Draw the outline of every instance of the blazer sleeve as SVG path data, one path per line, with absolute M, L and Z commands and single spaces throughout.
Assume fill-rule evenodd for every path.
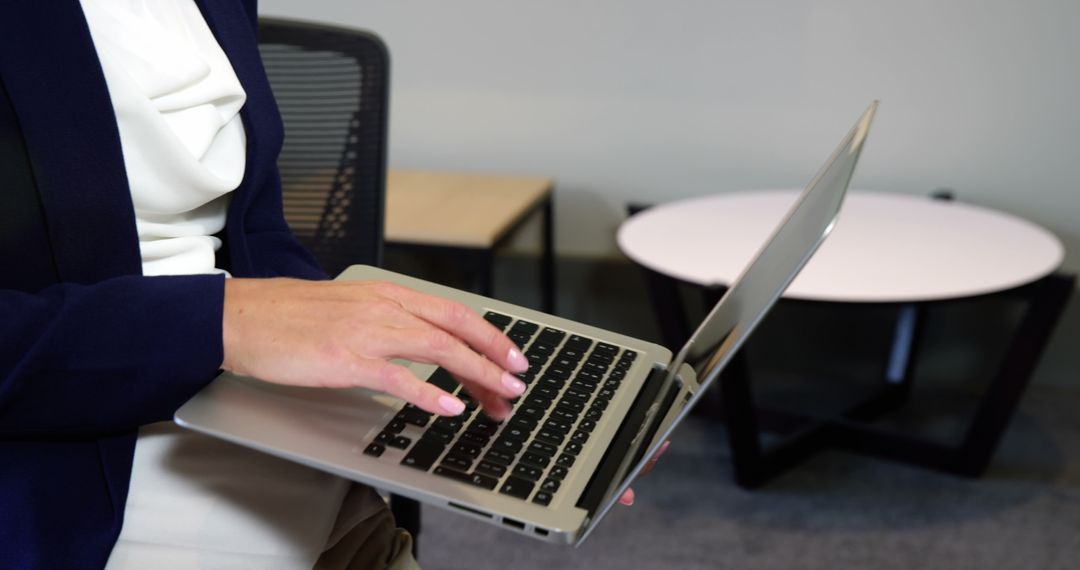
M 155 277 L 127 276 L 105 280 L 91 285 L 56 284 L 34 294 L 0 289 L 0 410 L 0 437 L 95 435 L 122 432 L 144 424 L 170 419 L 175 410 L 216 375 L 224 356 L 221 338 L 224 277 L 219 275 Z

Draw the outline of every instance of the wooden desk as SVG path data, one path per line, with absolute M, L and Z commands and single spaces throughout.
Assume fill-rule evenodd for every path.
M 477 265 L 481 279 L 478 292 L 491 297 L 493 290 L 494 255 L 532 215 L 542 215 L 542 232 L 540 264 L 541 278 L 542 310 L 554 313 L 554 272 L 552 199 L 554 182 L 550 178 L 404 170 L 393 169 L 388 172 L 385 235 L 388 246 L 441 251 Z

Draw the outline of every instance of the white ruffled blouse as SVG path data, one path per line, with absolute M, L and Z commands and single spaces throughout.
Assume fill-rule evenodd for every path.
M 231 66 L 193 0 L 80 0 L 101 62 L 118 123 L 121 144 L 135 212 L 143 269 L 145 275 L 216 273 L 215 254 L 222 243 L 213 235 L 224 228 L 229 196 L 245 176 L 246 136 L 239 113 L 246 96 Z M 349 484 L 339 478 L 161 423 L 140 429 L 122 532 L 108 563 L 108 569 L 181 568 L 310 568 L 324 547 Z

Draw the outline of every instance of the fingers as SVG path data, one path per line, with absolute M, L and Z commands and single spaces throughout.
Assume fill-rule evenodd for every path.
M 369 350 L 416 362 L 437 364 L 449 371 L 483 403 L 491 397 L 513 398 L 522 394 L 527 387 L 523 382 L 486 358 L 478 354 L 455 336 L 412 315 L 403 315 L 398 327 L 381 329 L 377 339 L 372 339 L 366 343 Z
M 357 364 L 357 373 L 375 379 L 376 385 L 372 387 L 413 404 L 426 411 L 445 416 L 457 416 L 465 410 L 465 404 L 457 398 L 432 384 L 420 380 L 405 367 L 385 361 L 365 359 Z
M 519 349 L 513 342 L 475 312 L 463 304 L 426 295 L 403 287 L 393 293 L 405 309 L 420 318 L 458 337 L 475 350 L 506 370 L 513 372 L 524 372 L 528 367 L 528 362 Z
M 635 499 L 635 493 L 632 488 L 628 488 L 619 499 L 619 503 L 628 506 L 633 506 Z

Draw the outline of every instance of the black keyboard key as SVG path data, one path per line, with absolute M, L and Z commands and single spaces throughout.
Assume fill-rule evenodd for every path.
M 525 417 L 536 420 L 542 418 L 544 414 L 544 408 L 542 408 L 532 404 L 531 405 L 527 398 L 524 403 L 515 413 L 515 418 L 525 418 Z
M 573 388 L 568 388 L 563 394 L 563 399 L 565 399 L 582 402 L 582 403 L 587 402 L 590 398 L 591 394 L 588 392 Z
M 538 423 L 537 418 L 526 415 L 515 414 L 513 418 L 509 422 L 507 426 L 521 429 L 527 432 L 530 432 L 535 429 Z
M 560 389 L 549 385 L 538 385 L 531 393 L 548 399 L 555 399 L 559 395 Z
M 573 371 L 573 367 L 569 368 L 555 365 L 550 365 L 545 372 L 545 375 L 562 380 L 568 379 Z
M 565 346 L 568 347 L 577 349 L 583 352 L 587 351 L 592 346 L 593 342 L 591 339 L 577 335 L 571 335 L 566 341 Z
M 468 484 L 492 490 L 497 486 L 498 480 L 492 477 L 478 473 L 468 474 L 452 469 L 439 466 L 434 469 L 435 474 L 453 479 Z
M 432 416 L 433 415 L 411 405 L 407 405 L 397 414 L 397 419 L 399 419 L 407 424 L 423 427 L 427 426 Z
M 552 499 L 552 494 L 541 490 L 536 493 L 532 501 L 533 502 L 544 506 L 548 506 Z
M 485 461 L 502 465 L 509 466 L 515 460 L 516 453 L 493 449 L 488 452 L 484 457 Z
M 603 364 L 599 364 L 594 362 L 587 362 L 582 364 L 580 372 L 592 373 L 602 377 L 607 374 L 608 366 Z
M 595 421 L 599 419 L 602 415 L 604 410 L 600 408 L 594 406 L 587 411 L 584 416 L 584 420 Z
M 387 431 L 382 431 L 375 437 L 374 442 L 381 444 L 388 444 L 393 438 L 395 435 Z
M 462 472 L 467 472 L 470 468 L 472 464 L 472 458 L 451 453 L 442 459 L 441 465 Z
M 591 432 L 595 428 L 596 422 L 593 420 L 583 420 L 577 425 L 578 429 L 582 431 Z
M 598 385 L 597 383 L 585 380 L 580 379 L 576 379 L 571 383 L 570 388 L 584 393 L 592 393 L 597 389 Z
M 529 452 L 544 455 L 552 458 L 557 452 L 558 450 L 557 446 L 539 441 L 534 440 L 528 447 Z
M 431 429 L 427 429 L 421 437 L 421 439 L 436 442 L 445 446 L 448 443 L 453 440 L 453 434 L 446 432 Z
M 557 491 L 560 486 L 560 481 L 556 479 L 552 478 L 547 478 L 541 486 L 541 490 L 549 493 L 553 493 Z
M 457 382 L 448 371 L 442 368 L 437 368 L 431 376 L 426 381 L 450 393 L 454 392 L 458 386 Z
M 534 395 L 531 395 L 524 400 L 526 406 L 530 406 L 546 410 L 551 406 L 552 401 L 553 400 Z
M 529 351 L 535 353 L 544 355 L 550 357 L 555 351 L 555 345 L 544 342 L 542 338 L 538 337 L 529 347 Z
M 519 477 L 533 481 L 538 481 L 543 473 L 543 469 L 538 468 L 528 465 L 519 463 L 513 470 L 513 475 Z
M 571 437 L 571 443 L 575 442 L 580 444 L 584 444 L 590 436 L 590 432 L 582 429 L 577 429 Z
M 614 364 L 614 370 L 622 371 L 624 372 L 632 366 L 633 360 L 621 359 Z
M 564 398 L 559 401 L 558 406 L 572 412 L 579 413 L 584 409 L 584 403 L 578 400 Z
M 534 466 L 541 469 L 545 468 L 549 465 L 551 458 L 550 456 L 531 452 L 525 452 L 522 456 L 520 463 Z
M 598 384 L 604 380 L 604 374 L 591 369 L 589 370 L 582 370 L 575 374 L 575 380 L 594 384 Z
M 546 421 L 542 429 L 560 433 L 566 435 L 570 430 L 572 424 L 569 422 L 553 419 Z
M 484 474 L 497 478 L 501 477 L 505 474 L 507 467 L 498 463 L 483 460 L 476 466 L 475 471 Z
M 636 358 L 637 354 L 635 351 L 627 349 L 623 353 L 620 360 L 627 360 L 633 362 Z
M 552 366 L 569 370 L 573 370 L 576 368 L 579 361 L 578 360 L 566 358 L 561 356 L 557 356 L 552 362 Z
M 456 455 L 465 456 L 475 459 L 479 457 L 482 447 L 478 445 L 464 441 L 459 441 L 450 451 Z
M 499 492 L 524 500 L 528 498 L 535 484 L 535 482 L 513 476 L 509 476 Z
M 522 448 L 523 444 L 522 440 L 501 437 L 492 444 L 492 451 L 500 451 L 510 453 L 516 455 Z
M 601 390 L 596 394 L 597 400 L 607 401 L 614 397 L 615 394 L 613 389 L 605 388 Z
M 442 431 L 448 433 L 456 433 L 462 426 L 464 422 L 460 416 L 452 417 L 447 417 L 443 416 L 435 420 L 430 429 L 437 431 Z
M 580 454 L 583 444 L 580 442 L 570 441 L 564 446 L 563 451 L 571 454 L 576 455 Z
M 605 410 L 609 401 L 602 399 L 597 398 L 592 403 L 592 408 L 598 409 L 602 411 Z
M 393 434 L 397 434 L 404 430 L 405 426 L 406 426 L 405 422 L 398 419 L 394 419 L 388 423 L 384 430 L 385 431 Z
M 489 311 L 482 317 L 486 320 L 500 330 L 504 330 L 512 321 L 512 317 L 491 311 Z
M 604 342 L 598 342 L 594 348 L 594 352 L 609 355 L 613 357 L 618 353 L 619 349 L 618 347 Z
M 558 378 L 547 375 L 543 375 L 537 385 L 537 387 L 548 387 L 554 389 L 556 393 L 564 387 L 566 383 L 566 378 Z
M 620 381 L 624 379 L 626 375 L 626 370 L 616 369 L 611 371 L 607 378 L 611 381 Z
M 567 334 L 563 331 L 549 327 L 545 327 L 538 336 L 538 341 L 553 345 L 557 345 L 562 342 L 566 335 Z
M 512 340 L 519 347 L 523 347 L 528 343 L 531 338 L 531 335 L 525 333 L 512 331 L 505 335 Z
M 428 470 L 436 461 L 443 451 L 444 447 L 432 441 L 420 439 L 401 462 L 404 465 L 424 471 Z
M 500 435 L 500 439 L 508 439 L 523 442 L 529 437 L 530 431 L 518 426 L 508 425 L 503 430 Z
M 407 437 L 398 435 L 389 441 L 388 445 L 400 449 L 404 449 L 408 448 L 411 443 L 411 439 Z
M 524 332 L 530 335 L 534 334 L 538 331 L 539 327 L 537 324 L 522 320 L 518 320 L 511 328 L 511 331 L 517 331 Z
M 568 472 L 567 466 L 556 465 L 549 471 L 549 477 L 561 480 L 565 478 Z
M 559 357 L 564 358 L 576 362 L 580 361 L 584 356 L 584 352 L 580 350 L 570 347 L 564 347 L 559 353 Z
M 490 441 L 490 436 L 480 433 L 471 431 L 467 431 L 462 433 L 459 441 L 465 442 L 483 447 Z
M 577 419 L 579 413 L 565 408 L 557 407 L 551 412 L 550 418 L 552 419 L 572 423 Z
M 622 383 L 618 380 L 609 380 L 603 384 L 604 389 L 616 390 Z
M 541 429 L 536 436 L 536 440 L 558 446 L 565 440 L 565 434 L 550 430 Z
M 560 454 L 560 455 L 556 462 L 557 465 L 562 466 L 568 468 L 572 466 L 576 458 L 574 455 L 566 454 Z
M 364 454 L 372 456 L 377 457 L 381 456 L 385 449 L 385 446 L 379 443 L 371 443 L 364 449 Z

